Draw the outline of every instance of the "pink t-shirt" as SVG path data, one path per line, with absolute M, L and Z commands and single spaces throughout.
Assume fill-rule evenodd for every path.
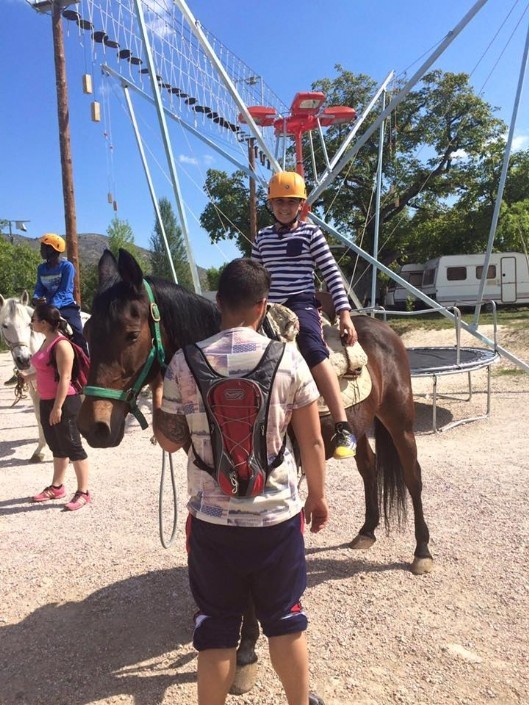
M 69 340 L 64 336 L 58 336 L 48 347 L 43 350 L 39 350 L 32 356 L 31 361 L 33 367 L 36 373 L 36 379 L 37 389 L 40 399 L 47 400 L 55 399 L 58 386 L 58 382 L 56 378 L 56 367 L 51 363 L 50 356 L 51 351 L 56 344 L 61 340 Z M 76 391 L 70 382 L 67 394 L 67 396 L 76 395 Z

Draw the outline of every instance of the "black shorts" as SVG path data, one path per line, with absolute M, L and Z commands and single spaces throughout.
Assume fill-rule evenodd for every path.
M 251 595 L 254 602 L 256 615 L 266 636 L 271 637 L 304 631 L 307 627 L 307 618 L 299 601 L 306 587 L 306 564 L 303 534 L 304 526 L 303 512 L 286 521 L 272 526 L 247 528 L 219 525 L 199 520 L 189 515 L 186 526 L 190 588 L 199 610 L 195 617 L 193 644 L 197 650 L 216 648 L 235 648 L 238 644 L 242 619 Z
M 61 423 L 51 426 L 49 422 L 49 416 L 54 404 L 54 400 L 40 400 L 40 411 L 41 423 L 46 441 L 54 457 L 61 458 L 68 458 L 72 461 L 87 459 L 87 455 L 82 445 L 80 433 L 77 426 L 77 419 L 81 404 L 80 395 L 68 395 L 62 407 Z
M 298 294 L 288 298 L 284 304 L 297 314 L 299 321 L 299 332 L 296 341 L 300 351 L 310 370 L 311 369 L 329 357 L 329 352 L 323 337 L 322 326 L 320 314 L 320 310 L 321 306 L 313 294 Z

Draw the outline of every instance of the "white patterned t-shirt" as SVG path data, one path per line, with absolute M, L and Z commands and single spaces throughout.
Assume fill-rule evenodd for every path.
M 189 510 L 192 515 L 201 520 L 224 525 L 258 527 L 276 524 L 287 520 L 301 511 L 302 502 L 297 489 L 297 469 L 290 442 L 287 438 L 283 463 L 270 472 L 263 494 L 248 498 L 236 498 L 226 495 L 210 475 L 195 465 L 193 448 L 189 450 L 188 473 Z M 293 409 L 301 408 L 315 401 L 320 396 L 307 364 L 293 344 L 287 344 L 272 386 L 268 418 L 267 445 L 269 462 L 273 461 L 281 449 Z M 210 467 L 214 465 L 208 421 L 200 393 L 182 351 L 178 351 L 169 364 L 164 379 L 162 410 L 167 413 L 185 415 L 194 448 L 202 460 Z M 234 377 L 245 375 L 257 366 L 270 340 L 248 328 L 242 327 L 225 330 L 198 344 L 213 369 L 220 375 Z

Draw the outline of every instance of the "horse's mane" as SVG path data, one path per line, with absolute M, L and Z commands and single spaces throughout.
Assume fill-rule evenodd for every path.
M 188 290 L 182 286 L 158 277 L 147 276 L 146 278 L 152 286 L 155 297 L 159 307 L 164 327 L 169 334 L 171 346 L 175 349 L 170 351 L 171 355 L 180 347 L 206 338 L 219 331 L 220 323 L 220 314 L 215 304 L 207 299 Z
M 167 333 L 166 356 L 169 360 L 176 350 L 185 345 L 205 339 L 219 330 L 220 322 L 220 315 L 214 303 L 188 290 L 182 286 L 162 278 L 153 276 L 146 276 L 145 279 L 151 284 L 156 302 L 160 312 L 163 327 Z M 114 320 L 119 319 L 121 310 L 127 303 L 144 300 L 145 294 L 143 287 L 139 290 L 133 285 L 117 278 L 103 289 L 97 291 L 93 301 L 92 310 L 104 325 L 111 329 Z

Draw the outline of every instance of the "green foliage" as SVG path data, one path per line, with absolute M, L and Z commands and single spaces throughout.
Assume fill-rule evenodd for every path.
M 81 261 L 80 266 L 80 283 L 81 293 L 82 309 L 85 311 L 90 312 L 92 307 L 93 299 L 98 287 L 98 264 L 83 264 Z
M 41 261 L 40 254 L 25 244 L 15 245 L 0 237 L 0 292 L 4 297 L 19 296 L 26 289 L 31 295 L 34 289 L 36 281 L 36 270 Z
M 200 217 L 200 224 L 209 234 L 212 244 L 224 240 L 233 240 L 244 257 L 251 254 L 250 227 L 250 202 L 248 178 L 243 171 L 236 171 L 230 175 L 223 171 L 209 169 L 207 175 L 204 190 L 209 196 L 210 201 Z M 258 230 L 271 223 L 272 219 L 266 207 L 266 192 L 262 187 L 258 187 L 256 195 L 257 223 Z
M 442 254 L 485 251 L 503 159 L 505 124 L 494 115 L 495 109 L 475 93 L 466 74 L 435 70 L 426 75 L 386 121 L 383 160 L 378 259 L 386 265 L 404 260 L 423 261 Z M 377 129 L 314 205 L 313 210 L 368 252 L 372 253 L 375 227 L 375 178 L 377 166 L 379 133 Z M 249 230 L 247 177 L 240 170 L 229 176 L 224 172 L 209 170 L 205 186 L 211 200 L 199 219 L 213 242 L 234 239 L 242 253 L 249 254 L 249 245 L 244 236 Z M 519 250 L 521 237 L 527 238 L 527 201 L 529 197 L 529 152 L 518 152 L 512 155 L 496 243 L 497 250 Z M 311 87 L 326 94 L 326 105 L 352 105 L 360 115 L 373 96 L 377 83 L 368 75 L 351 73 L 338 64 L 335 77 L 318 80 Z M 351 126 L 337 125 L 326 130 L 326 148 L 331 157 L 338 149 Z M 363 274 L 369 266 L 348 254 L 350 262 L 343 267 L 346 272 L 355 270 L 355 282 L 361 282 L 359 296 L 369 285 L 370 277 Z M 259 228 L 269 223 L 265 205 L 265 194 L 260 191 L 258 199 Z M 326 166 L 324 153 L 321 149 L 315 156 L 317 170 L 320 175 Z M 363 133 L 377 117 L 380 108 L 375 108 L 367 117 L 359 134 Z M 305 164 L 309 189 L 315 178 L 311 161 L 307 158 Z M 391 90 L 396 93 L 403 85 L 396 83 Z M 304 154 L 308 157 L 309 149 L 305 143 Z
M 218 284 L 221 274 L 223 270 L 226 265 L 222 265 L 222 266 L 218 268 L 212 267 L 206 270 L 206 274 L 208 286 L 209 291 L 218 291 Z
M 193 282 L 183 236 L 181 229 L 177 224 L 176 218 L 170 202 L 167 198 L 163 197 L 159 201 L 159 207 L 172 261 L 175 269 L 179 284 L 193 290 Z M 152 272 L 158 276 L 166 279 L 173 280 L 171 268 L 160 225 L 156 218 L 154 229 L 150 239 L 151 251 L 152 251 L 151 260 Z
M 138 257 L 138 249 L 134 243 L 134 235 L 131 227 L 127 220 L 122 220 L 115 216 L 107 229 L 108 243 L 108 248 L 117 259 L 119 249 L 125 249 L 137 259 Z

